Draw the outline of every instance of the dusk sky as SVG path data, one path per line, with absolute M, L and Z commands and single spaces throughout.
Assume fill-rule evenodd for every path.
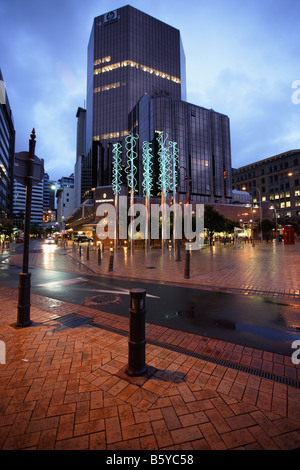
M 134 7 L 180 30 L 186 58 L 187 82 L 187 102 L 228 115 L 230 119 L 231 135 L 232 167 L 236 168 L 292 149 L 300 149 L 300 44 L 299 40 L 300 0 L 160 0 L 124 2 L 113 0 L 0 0 L 0 65 L 13 114 L 16 132 L 16 152 L 27 150 L 32 127 L 37 131 L 36 155 L 45 160 L 45 170 L 53 180 L 69 175 L 74 171 L 76 143 L 77 108 L 85 106 L 87 47 L 94 17 L 129 4 Z

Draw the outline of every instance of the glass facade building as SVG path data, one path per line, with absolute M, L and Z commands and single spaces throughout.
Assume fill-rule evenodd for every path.
M 137 117 L 138 124 L 137 129 L 139 137 L 139 155 L 141 155 L 143 141 L 151 142 L 154 155 L 154 174 L 158 176 L 159 170 L 157 155 L 157 132 L 163 132 L 168 141 L 176 141 L 179 151 L 179 198 L 182 194 L 181 200 L 188 192 L 191 201 L 202 203 L 231 203 L 232 194 L 230 127 L 229 118 L 225 115 L 179 100 L 174 99 L 163 94 L 159 96 L 144 95 L 136 107 L 133 114 Z M 141 192 L 142 179 L 141 168 L 138 174 L 139 192 Z M 160 190 L 155 186 L 154 195 Z M 185 178 L 191 181 L 188 183 L 184 182 Z
M 111 156 L 112 144 L 118 141 L 124 142 L 125 136 L 134 129 L 129 127 L 128 116 L 140 98 L 146 93 L 152 93 L 163 90 L 175 98 L 182 99 L 186 98 L 185 81 L 185 58 L 179 31 L 172 27 L 130 6 L 126 6 L 95 18 L 88 47 L 87 82 L 87 145 L 86 154 L 88 158 L 87 162 L 91 165 L 93 177 L 92 186 L 111 184 Z
M 12 217 L 13 171 L 14 158 L 15 136 L 13 117 L 6 91 L 2 74 L 0 68 L 0 217 Z
M 81 173 L 85 176 L 85 184 L 91 188 L 112 185 L 112 170 L 113 144 L 119 141 L 122 145 L 122 164 L 126 164 L 125 137 L 132 132 L 139 135 L 138 159 L 139 163 L 138 190 L 142 196 L 142 156 L 141 147 L 144 140 L 152 142 L 154 151 L 155 177 L 158 178 L 157 157 L 155 143 L 155 130 L 168 134 L 170 140 L 175 140 L 178 144 L 180 163 L 180 193 L 184 193 L 186 189 L 183 179 L 187 176 L 190 180 L 190 195 L 195 202 L 231 202 L 231 159 L 229 117 L 186 102 L 186 75 L 185 56 L 179 30 L 160 21 L 130 6 L 126 6 L 95 18 L 88 46 L 86 120 L 86 150 Z

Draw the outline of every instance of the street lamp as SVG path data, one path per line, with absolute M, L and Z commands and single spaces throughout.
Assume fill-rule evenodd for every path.
M 177 191 L 177 202 L 179 202 L 179 190 L 180 174 L 180 170 L 182 167 L 185 171 L 185 176 L 183 180 L 183 183 L 190 183 L 192 180 L 187 177 L 187 170 L 184 166 L 180 166 L 179 169 L 178 176 L 179 182 L 178 180 Z M 189 204 L 190 196 L 190 185 L 188 188 L 188 191 L 187 200 Z
M 262 222 L 262 210 L 261 191 L 256 187 L 252 187 L 252 190 L 256 190 L 258 192 L 260 201 L 259 200 L 260 215 L 260 219 L 261 237 L 261 244 L 263 244 L 263 239 Z M 252 213 L 253 211 L 253 196 L 252 198 Z M 244 192 L 246 189 L 245 185 L 242 189 Z M 254 236 L 253 239 L 254 241 Z
M 179 192 L 180 174 L 180 170 L 182 167 L 185 171 L 185 176 L 183 180 L 183 183 L 190 183 L 192 180 L 187 177 L 187 170 L 184 166 L 180 166 L 179 169 L 177 177 L 178 181 L 177 182 L 177 204 L 179 204 Z M 187 200 L 189 204 L 190 194 L 190 186 L 188 189 L 188 193 Z M 174 242 L 174 250 L 176 250 L 176 247 Z M 177 240 L 177 243 L 179 247 L 179 240 Z M 174 231 L 174 223 L 173 225 L 173 233 Z M 174 232 L 173 235 L 174 237 Z

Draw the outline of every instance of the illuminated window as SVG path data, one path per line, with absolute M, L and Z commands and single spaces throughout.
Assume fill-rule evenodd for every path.
M 94 66 L 98 65 L 102 63 L 106 63 L 111 61 L 111 56 L 108 56 L 101 59 L 98 59 L 94 61 Z
M 94 70 L 94 75 L 99 75 L 97 74 L 108 72 L 115 69 L 123 67 L 128 67 L 126 66 L 134 67 L 143 71 L 147 73 L 154 74 L 159 77 L 172 81 L 179 84 L 181 83 L 180 79 L 178 78 L 165 73 L 146 66 L 145 65 L 141 65 L 133 61 L 129 60 L 124 60 L 126 61 L 119 62 L 112 64 L 107 65 L 101 68 L 98 68 Z M 104 59 L 97 59 L 99 60 L 95 61 L 94 65 L 99 65 L 100 63 L 104 63 Z
M 114 83 L 102 86 L 103 87 L 98 87 L 94 89 L 94 93 L 103 92 L 101 91 L 106 91 L 117 88 L 121 86 L 120 82 L 115 82 L 117 83 Z

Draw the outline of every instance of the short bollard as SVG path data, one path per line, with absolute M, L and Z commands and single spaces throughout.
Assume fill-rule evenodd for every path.
M 81 257 L 81 246 L 79 244 L 79 257 Z
M 185 260 L 185 265 L 184 278 L 186 279 L 190 278 L 190 251 L 188 250 L 186 251 Z
M 114 252 L 112 251 L 111 250 L 109 260 L 109 264 L 108 271 L 113 271 L 113 266 L 114 256 Z
M 86 257 L 87 260 L 89 260 L 89 246 L 87 246 Z
M 98 265 L 101 265 L 101 250 L 99 245 L 98 250 Z
M 145 305 L 146 291 L 142 289 L 132 289 L 130 292 L 129 324 L 128 359 L 128 365 L 126 371 L 127 374 L 131 376 L 139 376 L 145 374 L 148 368 L 145 362 L 145 347 L 146 343 L 145 336 Z
M 177 251 L 176 256 L 176 260 L 174 261 L 181 261 L 180 247 L 180 243 L 181 242 L 177 241 L 177 248 L 176 246 Z

